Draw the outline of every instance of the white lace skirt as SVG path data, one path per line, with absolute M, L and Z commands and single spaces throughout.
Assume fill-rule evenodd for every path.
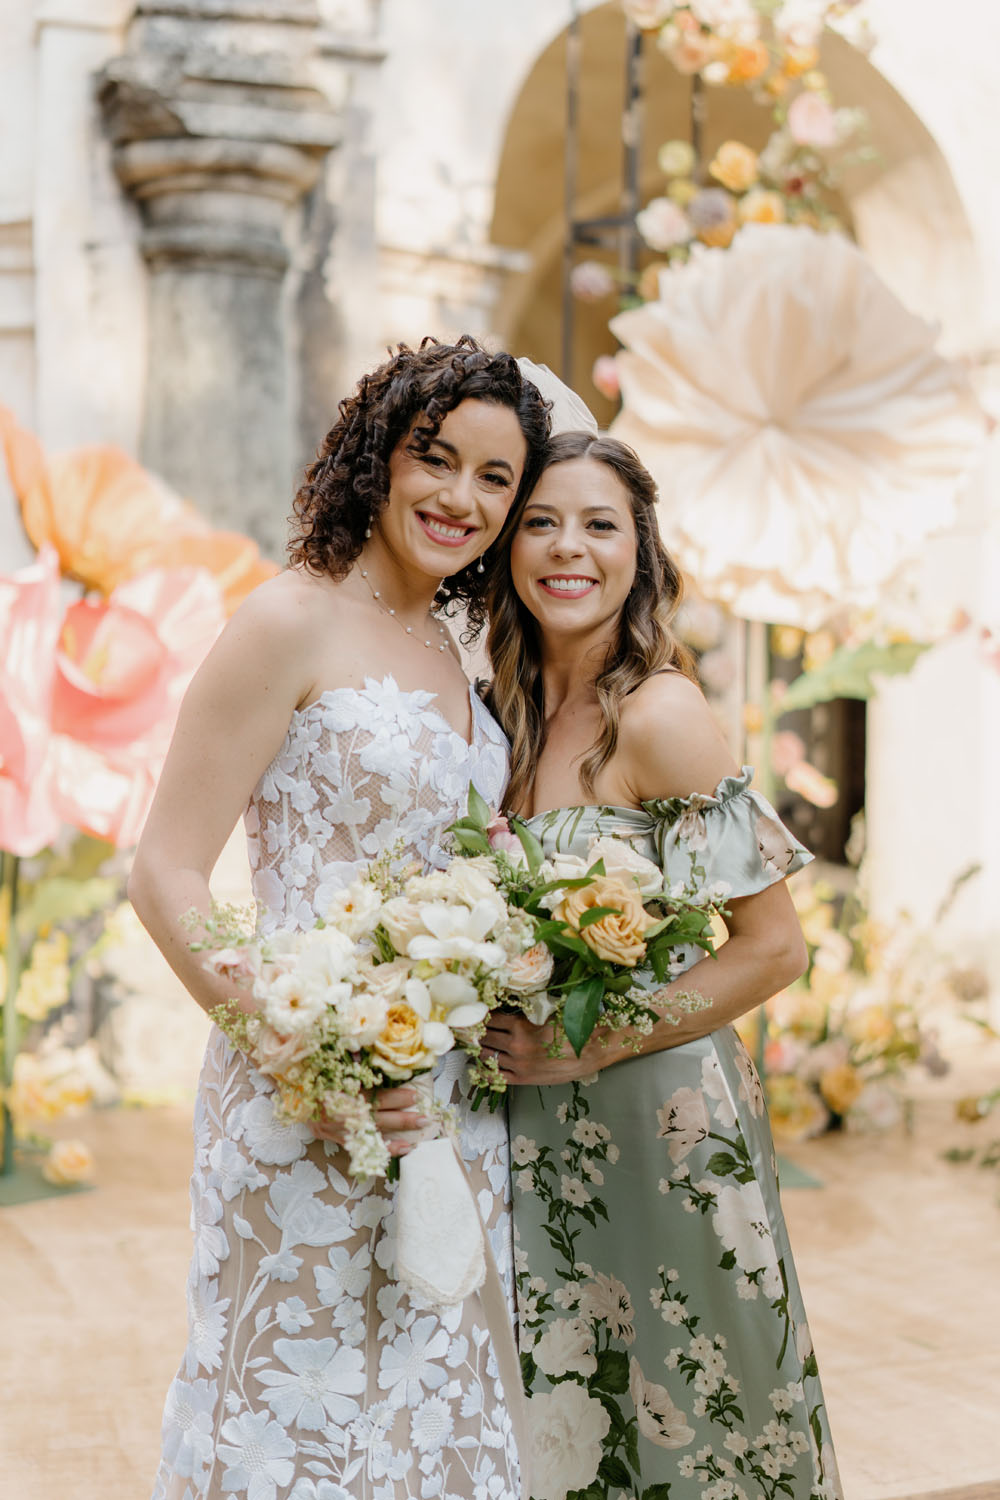
M 402 1291 L 393 1279 L 394 1189 L 382 1181 L 359 1183 L 346 1177 L 340 1148 L 316 1140 L 307 1126 L 277 1122 L 269 1083 L 213 1028 L 199 1085 L 195 1119 L 195 1162 L 191 1185 L 195 1242 L 188 1286 L 189 1340 L 180 1369 L 168 1392 L 163 1425 L 163 1449 L 152 1500 L 345 1500 L 346 1495 L 391 1500 L 412 1496 L 518 1500 L 520 1488 L 517 1447 L 483 1303 L 476 1293 L 453 1309 L 437 1309 Z M 435 1079 L 436 1094 L 458 1111 L 462 1153 L 513 1314 L 508 1139 L 504 1117 L 469 1110 L 464 1093 L 464 1059 L 453 1054 Z

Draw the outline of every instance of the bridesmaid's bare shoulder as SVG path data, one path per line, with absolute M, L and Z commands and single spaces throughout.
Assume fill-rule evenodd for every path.
M 623 770 L 638 801 L 713 792 L 720 780 L 738 769 L 715 717 L 697 684 L 680 672 L 672 671 L 652 675 L 624 700 L 621 708 L 619 744 Z

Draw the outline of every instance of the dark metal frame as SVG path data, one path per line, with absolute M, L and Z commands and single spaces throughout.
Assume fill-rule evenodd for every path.
M 561 371 L 563 379 L 573 383 L 574 305 L 571 276 L 578 247 L 605 247 L 616 248 L 623 289 L 634 283 L 638 270 L 641 242 L 635 221 L 640 205 L 639 183 L 642 103 L 642 33 L 632 21 L 625 18 L 625 77 L 621 128 L 623 149 L 622 184 L 619 213 L 588 219 L 576 216 L 579 145 L 580 68 L 582 44 L 580 0 L 570 0 L 570 19 L 566 34 L 566 143 L 564 165 L 565 236 L 563 250 Z

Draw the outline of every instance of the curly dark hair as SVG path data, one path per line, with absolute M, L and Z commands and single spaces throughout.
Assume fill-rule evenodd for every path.
M 467 398 L 509 407 L 516 413 L 529 450 L 514 505 L 533 487 L 549 432 L 549 406 L 508 353 L 490 354 L 467 334 L 451 345 L 426 337 L 417 351 L 403 345 L 372 373 L 362 377 L 355 391 L 339 403 L 339 418 L 325 438 L 316 460 L 308 467 L 294 501 L 288 550 L 290 562 L 319 575 L 342 579 L 361 553 L 366 531 L 384 510 L 389 498 L 389 458 L 418 413 L 425 419 L 414 430 L 413 443 L 425 453 L 446 415 Z M 473 563 L 445 579 L 433 602 L 450 613 L 465 605 L 471 634 L 477 634 L 485 619 L 485 594 L 492 570 L 494 544 L 483 557 L 483 573 Z

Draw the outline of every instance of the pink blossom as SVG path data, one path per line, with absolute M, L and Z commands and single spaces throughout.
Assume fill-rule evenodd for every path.
M 219 588 L 209 574 L 199 569 L 151 570 L 117 587 L 106 601 L 83 599 L 61 609 L 58 554 L 46 544 L 33 565 L 14 575 L 0 576 L 0 771 L 0 848 L 31 856 L 53 841 L 63 822 L 122 846 L 137 840 L 169 742 L 181 695 L 224 620 Z
M 792 102 L 788 109 L 787 126 L 792 137 L 798 144 L 822 148 L 834 147 L 838 140 L 838 129 L 836 115 L 829 101 L 813 91 L 802 91 Z
M 516 834 L 511 829 L 507 818 L 502 815 L 497 815 L 490 823 L 487 828 L 487 837 L 491 848 L 505 852 L 513 856 L 519 856 L 522 852 L 522 845 Z
M 605 265 L 595 261 L 587 261 L 574 266 L 570 276 L 571 289 L 576 297 L 585 302 L 598 302 L 612 295 L 615 290 L 615 281 Z
M 636 224 L 645 242 L 653 249 L 662 252 L 688 242 L 692 236 L 692 226 L 687 214 L 672 200 L 665 197 L 656 197 L 636 216 Z
M 596 358 L 592 371 L 592 381 L 599 392 L 611 401 L 618 399 L 620 392 L 620 379 L 615 356 L 603 355 Z

